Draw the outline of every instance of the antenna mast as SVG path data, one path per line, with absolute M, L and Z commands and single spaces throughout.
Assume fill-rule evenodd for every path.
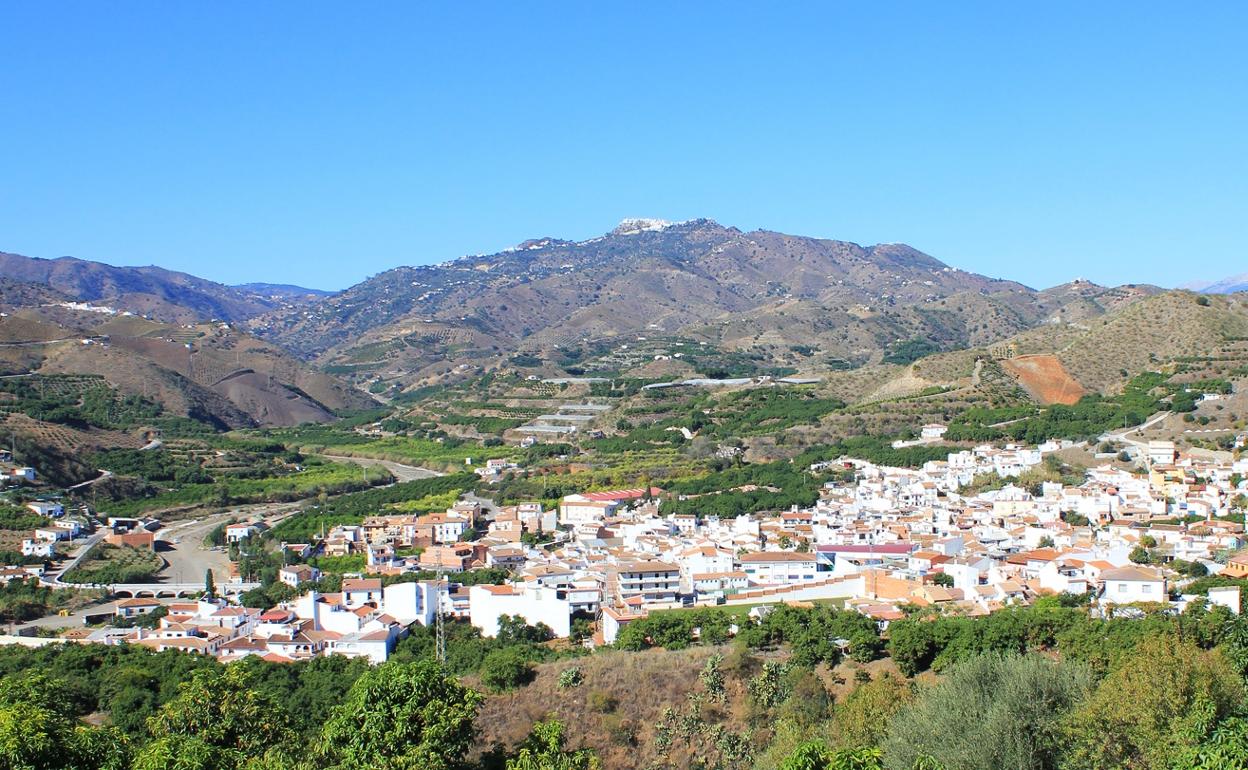
M 444 569 L 440 557 L 436 570 L 435 595 L 435 623 L 436 657 L 439 667 L 446 668 L 446 647 L 444 613 L 442 594 L 442 587 L 444 576 Z

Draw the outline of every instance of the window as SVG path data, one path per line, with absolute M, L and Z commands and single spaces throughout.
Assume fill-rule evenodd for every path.
M 1144 584 L 1142 587 L 1142 592 L 1147 594 L 1152 592 L 1153 585 L 1149 584 Z

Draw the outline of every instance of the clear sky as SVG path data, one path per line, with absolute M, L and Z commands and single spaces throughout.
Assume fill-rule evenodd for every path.
M 339 289 L 389 267 L 492 252 L 532 237 L 593 238 L 625 217 L 713 218 L 726 224 L 871 243 L 904 241 L 953 265 L 1040 287 L 1080 276 L 1106 283 L 1147 282 L 1170 285 L 1248 271 L 1248 3 L 762 2 L 738 3 L 390 3 L 82 3 L 8 2 L 0 6 L 0 249 L 42 257 L 70 255 L 117 264 L 157 264 L 227 282 L 269 281 Z

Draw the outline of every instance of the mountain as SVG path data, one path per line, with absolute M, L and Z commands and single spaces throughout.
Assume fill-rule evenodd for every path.
M 306 300 L 321 299 L 331 296 L 336 292 L 308 288 L 289 284 L 257 283 L 247 283 L 230 287 L 250 295 L 285 300 Z
M 1248 291 L 1248 273 L 1244 273 L 1209 283 L 1200 283 L 1187 287 L 1208 294 L 1225 294 Z
M 0 252 L 0 274 L 15 282 L 44 285 L 76 301 L 96 303 L 174 323 L 191 323 L 213 319 L 237 322 L 267 312 L 298 304 L 318 292 L 301 289 L 299 294 L 268 294 L 243 287 L 232 287 L 190 275 L 153 266 L 141 267 L 120 267 L 69 257 L 42 259 Z
M 1084 319 L 1157 291 L 1149 286 L 1108 289 L 1084 282 L 1039 292 L 1018 283 L 965 272 L 901 243 L 867 246 L 760 230 L 748 232 L 702 219 L 678 223 L 632 219 L 600 237 L 578 242 L 549 237 L 529 240 L 497 254 L 463 257 L 436 265 L 394 268 L 317 303 L 269 312 L 247 322 L 255 333 L 362 380 L 408 384 L 498 365 L 517 352 L 544 373 L 598 368 L 632 336 L 672 336 L 693 340 L 724 357 L 746 357 L 757 363 L 801 368 L 830 361 L 853 365 L 920 352 L 988 344 L 1065 315 Z

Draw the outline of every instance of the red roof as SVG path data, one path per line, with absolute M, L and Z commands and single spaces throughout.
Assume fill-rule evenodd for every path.
M 629 489 L 587 493 L 583 494 L 586 499 L 597 502 L 609 502 L 636 499 L 646 496 L 646 488 L 633 488 Z M 664 492 L 659 488 L 655 487 L 650 487 L 649 492 L 652 497 L 660 495 Z

